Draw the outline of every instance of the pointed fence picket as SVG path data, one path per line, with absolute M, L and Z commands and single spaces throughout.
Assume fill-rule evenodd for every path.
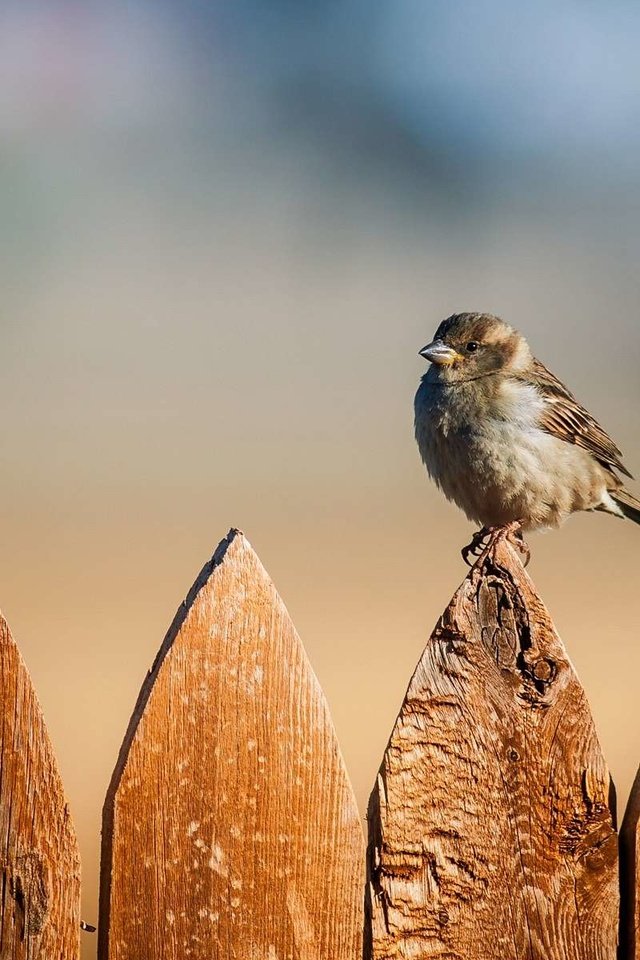
M 5 620 L 0 616 L 0 861 L 2 871 L 0 901 L 0 960 L 77 960 L 80 942 L 80 865 L 76 838 L 51 745 L 29 675 Z
M 617 845 L 609 775 L 600 750 L 586 698 L 548 615 L 513 550 L 502 541 L 475 566 L 436 626 L 414 675 L 387 748 L 369 810 L 370 837 L 368 863 L 369 956 L 375 960 L 395 957 L 554 960 L 615 960 L 618 920 Z
M 614 960 L 620 930 L 619 960 L 638 960 L 640 778 L 636 781 L 620 836 L 621 906 L 619 915 L 618 852 L 612 789 L 585 695 L 547 612 L 515 553 L 502 541 L 480 558 L 439 620 L 416 669 L 388 744 L 369 806 L 369 837 L 366 866 L 360 822 L 326 703 L 286 609 L 249 543 L 238 531 L 231 531 L 200 575 L 180 608 L 143 685 L 108 789 L 103 818 L 99 959 L 109 960 L 434 960 Z M 0 621 L 1 714 L 0 819 L 3 880 L 0 907 L 0 960 L 78 960 L 79 869 L 75 838 L 46 731 L 27 673 L 4 621 Z
M 199 577 L 175 619 L 141 693 L 108 794 L 104 812 L 100 944 L 100 960 L 208 957 L 320 960 L 356 960 L 362 939 L 363 834 L 355 801 L 342 761 L 326 702 L 282 601 L 245 537 L 233 530 Z
M 620 832 L 621 919 L 620 926 L 620 960 L 640 960 L 640 769 L 634 781 Z

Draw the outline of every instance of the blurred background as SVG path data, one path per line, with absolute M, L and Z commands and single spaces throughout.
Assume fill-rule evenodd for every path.
M 137 692 L 177 607 L 203 563 L 232 524 L 243 527 L 289 607 L 329 701 L 362 811 L 412 670 L 438 616 L 466 572 L 458 551 L 473 529 L 428 483 L 412 438 L 412 397 L 425 365 L 417 354 L 443 317 L 460 309 L 495 311 L 526 331 L 537 355 L 568 383 L 620 442 L 631 470 L 640 473 L 639 377 L 640 135 L 639 5 L 628 0 L 544 0 L 534 5 L 496 0 L 296 0 L 78 2 L 5 0 L 0 7 L 0 178 L 2 550 L 0 554 L 0 602 L 31 671 L 58 755 L 83 851 L 85 921 L 96 922 L 100 811 L 103 797 Z M 636 598 L 640 529 L 604 516 L 583 514 L 558 533 L 532 536 L 532 573 L 586 687 L 623 808 L 640 753 L 637 689 L 640 626 Z M 85 958 L 95 956 L 95 938 L 85 937 Z

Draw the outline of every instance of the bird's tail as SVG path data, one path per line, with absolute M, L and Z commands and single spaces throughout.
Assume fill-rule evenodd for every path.
M 612 498 L 620 508 L 626 517 L 630 519 L 636 523 L 640 524 L 640 501 L 624 489 L 622 489 L 611 493 Z

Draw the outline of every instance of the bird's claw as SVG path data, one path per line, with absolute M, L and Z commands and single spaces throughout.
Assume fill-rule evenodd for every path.
M 509 525 L 506 535 L 507 541 L 520 553 L 523 565 L 526 569 L 530 561 L 531 557 L 531 551 L 529 546 L 524 537 L 522 526 L 518 521 L 517 523 Z
M 472 566 L 475 562 L 488 548 L 490 540 L 493 532 L 492 528 L 484 527 L 475 533 L 470 543 L 461 549 L 461 553 L 464 561 L 468 566 Z
M 504 539 L 520 553 L 523 558 L 523 567 L 527 566 L 530 560 L 531 554 L 530 549 L 524 538 L 522 527 L 520 521 L 514 521 L 505 525 L 483 528 L 475 534 L 470 543 L 461 550 L 463 560 L 471 567 L 480 558 L 486 556 L 499 540 Z

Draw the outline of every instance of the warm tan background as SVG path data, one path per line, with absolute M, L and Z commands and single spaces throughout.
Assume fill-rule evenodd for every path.
M 461 309 L 495 310 L 527 331 L 538 355 L 571 384 L 619 441 L 640 475 L 639 376 L 640 132 L 636 51 L 640 11 L 628 3 L 577 5 L 549 0 L 527 11 L 502 2 L 361 2 L 294 4 L 286 2 L 76 3 L 4 3 L 0 15 L 2 357 L 0 601 L 31 671 L 59 757 L 83 851 L 85 920 L 96 920 L 98 837 L 102 798 L 138 688 L 180 600 L 230 524 L 243 527 L 287 602 L 327 694 L 362 810 L 397 709 L 427 634 L 465 572 L 459 553 L 472 529 L 428 484 L 412 440 L 412 396 L 424 366 L 417 354 L 443 316 Z M 557 534 L 533 537 L 532 573 L 558 624 L 588 693 L 623 805 L 640 755 L 638 573 L 640 530 L 606 517 L 582 515 Z

